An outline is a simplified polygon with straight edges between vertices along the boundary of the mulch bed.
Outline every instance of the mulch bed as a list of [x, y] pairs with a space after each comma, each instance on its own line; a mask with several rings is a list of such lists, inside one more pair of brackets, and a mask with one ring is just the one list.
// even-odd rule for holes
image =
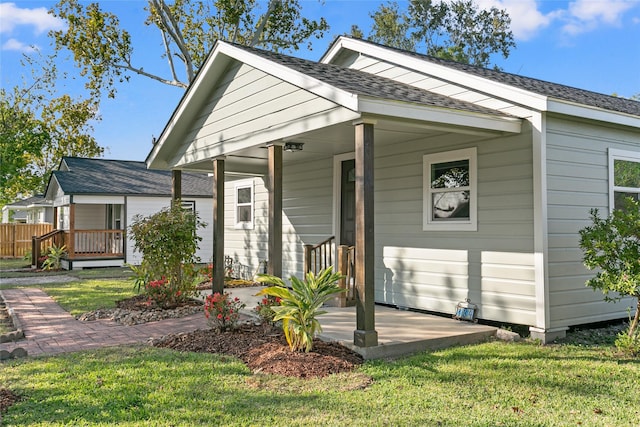
[[255, 373], [260, 372], [300, 378], [316, 378], [338, 373], [351, 371], [364, 362], [362, 357], [358, 354], [335, 342], [325, 342], [318, 339], [314, 340], [312, 351], [308, 353], [291, 351], [281, 329], [266, 325], [246, 324], [239, 327], [236, 331], [224, 332], [218, 332], [214, 330], [198, 330], [193, 332], [171, 335], [152, 341], [152, 345], [181, 351], [204, 352], [229, 355], [239, 358]]

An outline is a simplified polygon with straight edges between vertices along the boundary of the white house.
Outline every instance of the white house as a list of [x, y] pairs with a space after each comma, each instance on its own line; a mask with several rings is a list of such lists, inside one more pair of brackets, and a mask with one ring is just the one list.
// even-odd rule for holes
[[19, 223], [34, 224], [53, 223], [53, 210], [51, 202], [45, 200], [42, 195], [36, 195], [2, 206], [2, 223], [16, 222]]
[[227, 255], [253, 265], [266, 258], [271, 272], [285, 276], [302, 274], [305, 258], [304, 246], [335, 236], [336, 245], [355, 246], [355, 269], [358, 319], [354, 334], [355, 345], [377, 345], [373, 302], [451, 314], [458, 303], [467, 299], [476, 306], [479, 319], [529, 325], [532, 336], [547, 341], [563, 335], [569, 326], [626, 317], [630, 300], [611, 305], [584, 284], [593, 273], [583, 268], [578, 231], [589, 223], [589, 210], [596, 207], [605, 213], [614, 208], [616, 195], [640, 193], [640, 183], [619, 182], [615, 166], [622, 163], [640, 166], [640, 103], [507, 73], [460, 64], [340, 36], [319, 62], [315, 62], [218, 41], [145, 161], [153, 169], [214, 172], [215, 225], [214, 259]]
[[[141, 254], [134, 250], [134, 242], [125, 232], [136, 215], [149, 216], [170, 205], [172, 198], [172, 174], [168, 171], [148, 170], [144, 162], [64, 157], [57, 171], [53, 172], [47, 187], [45, 198], [53, 204], [56, 230], [67, 247], [68, 255], [62, 264], [65, 269], [106, 266], [121, 266], [126, 263], [135, 265], [141, 263]], [[195, 210], [207, 226], [199, 231], [199, 235], [203, 238], [198, 255], [205, 263], [212, 258], [212, 179], [205, 173], [189, 173], [182, 176], [182, 205]]]

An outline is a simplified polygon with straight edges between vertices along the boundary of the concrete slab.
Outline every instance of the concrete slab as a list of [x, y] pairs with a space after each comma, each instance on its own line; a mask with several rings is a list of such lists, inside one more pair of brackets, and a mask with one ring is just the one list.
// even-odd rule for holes
[[[366, 359], [393, 358], [421, 351], [434, 350], [459, 345], [466, 345], [485, 341], [496, 334], [497, 328], [414, 311], [402, 310], [386, 306], [376, 305], [375, 322], [378, 335], [378, 346], [364, 348], [353, 345], [356, 326], [356, 307], [339, 308], [335, 307], [323, 307], [327, 313], [318, 317], [323, 330], [318, 338], [328, 341], [336, 341], [360, 354]], [[261, 287], [246, 287], [242, 288], [229, 288], [225, 290], [246, 304], [245, 312], [249, 313], [257, 304], [261, 297], [254, 296]]]

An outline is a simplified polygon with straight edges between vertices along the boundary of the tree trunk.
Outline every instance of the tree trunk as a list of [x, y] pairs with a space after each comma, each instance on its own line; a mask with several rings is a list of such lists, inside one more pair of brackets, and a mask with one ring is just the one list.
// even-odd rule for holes
[[637, 301], [636, 312], [634, 317], [629, 328], [629, 332], [628, 333], [629, 337], [633, 337], [636, 330], [638, 326], [640, 319], [640, 297], [637, 297]]

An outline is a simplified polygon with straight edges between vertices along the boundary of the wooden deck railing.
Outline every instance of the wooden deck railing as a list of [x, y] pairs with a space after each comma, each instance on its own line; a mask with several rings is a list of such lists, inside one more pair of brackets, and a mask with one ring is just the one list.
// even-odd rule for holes
[[[92, 257], [115, 257], [113, 258], [122, 257], [124, 253], [123, 248], [123, 230], [73, 230], [73, 239], [71, 239], [70, 232], [66, 232], [66, 236], [68, 253], [68, 258], [72, 259]], [[69, 244], [73, 241], [73, 245]]]
[[71, 260], [82, 258], [119, 258], [124, 257], [124, 241], [123, 230], [76, 230], [72, 231], [64, 230], [54, 230], [42, 236], [34, 236], [32, 239], [32, 266], [35, 268], [40, 266], [39, 260], [47, 251], [50, 246], [54, 244], [58, 247], [65, 245], [67, 254], [66, 259]]
[[[355, 246], [339, 245], [337, 255], [337, 265], [335, 265], [336, 270], [344, 276], [338, 283], [340, 287], [346, 290], [336, 298], [336, 305], [340, 307], [345, 307], [355, 305]], [[316, 273], [330, 266], [334, 266], [335, 237], [333, 236], [315, 245], [304, 245], [304, 269], [305, 273], [312, 272]]]
[[315, 245], [310, 245], [308, 244], [304, 245], [304, 268], [305, 274], [308, 272], [312, 272], [315, 274], [322, 270], [334, 265], [333, 260], [335, 248], [335, 237], [332, 236], [321, 242]]
[[347, 290], [341, 294], [338, 304], [341, 307], [352, 306], [356, 304], [355, 295], [355, 246], [338, 245], [338, 271], [344, 276], [338, 283], [341, 288]]
[[32, 236], [31, 261], [32, 268], [38, 268], [42, 265], [39, 260], [43, 254], [46, 254], [49, 247], [53, 245], [60, 247], [65, 244], [65, 232], [62, 230], [54, 230], [40, 236]]

